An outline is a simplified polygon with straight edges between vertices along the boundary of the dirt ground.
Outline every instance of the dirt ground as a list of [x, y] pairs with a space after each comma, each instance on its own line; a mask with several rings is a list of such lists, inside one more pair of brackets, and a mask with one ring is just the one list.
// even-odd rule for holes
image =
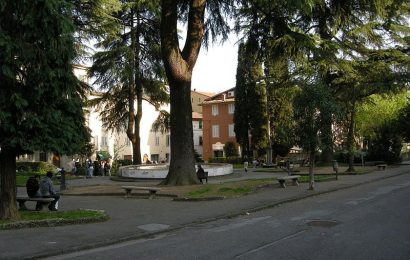
[[[120, 187], [124, 185], [147, 186], [153, 186], [158, 187], [162, 190], [157, 194], [163, 194], [165, 195], [182, 197], [185, 193], [196, 190], [202, 186], [200, 185], [176, 186], [158, 186], [158, 182], [141, 182], [131, 184], [114, 181], [109, 184], [102, 184], [100, 185], [69, 187], [69, 189], [62, 192], [63, 195], [124, 195], [125, 191]], [[315, 167], [314, 171], [316, 175], [317, 174], [334, 174], [332, 167]], [[213, 180], [221, 180], [221, 182], [227, 179], [231, 181], [237, 176], [241, 176], [241, 173], [234, 173], [226, 176], [214, 177]], [[374, 166], [357, 166], [356, 169], [359, 173], [362, 172], [369, 172], [378, 169]], [[296, 173], [301, 175], [308, 174], [309, 167], [303, 167], [299, 168], [295, 168]], [[267, 168], [265, 172], [284, 172], [284, 169], [272, 168], [273, 169]], [[339, 167], [339, 173], [343, 174], [347, 169], [347, 167]]]

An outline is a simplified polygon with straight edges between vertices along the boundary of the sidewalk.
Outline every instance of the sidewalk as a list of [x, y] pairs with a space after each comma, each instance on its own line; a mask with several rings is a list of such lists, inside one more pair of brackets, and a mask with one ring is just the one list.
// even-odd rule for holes
[[[403, 165], [399, 167], [390, 167], [384, 171], [375, 171], [369, 174], [350, 176], [339, 176], [339, 181], [333, 181], [316, 183], [316, 191], [307, 191], [308, 184], [303, 183], [298, 187], [289, 185], [285, 190], [278, 187], [270, 187], [240, 198], [210, 201], [192, 202], [177, 202], [168, 197], [162, 197], [151, 200], [139, 198], [124, 199], [122, 195], [116, 196], [62, 196], [60, 204], [60, 210], [69, 210], [81, 208], [105, 210], [111, 219], [102, 223], [63, 226], [0, 231], [0, 259], [20, 258], [33, 258], [75, 251], [143, 237], [191, 225], [228, 217], [235, 216], [307, 197], [348, 188], [382, 179], [410, 173], [410, 165]], [[273, 177], [273, 173], [255, 172], [242, 173], [236, 170], [232, 175], [221, 178], [210, 179], [210, 183], [215, 182], [224, 182], [249, 178], [260, 178]], [[124, 185], [129, 183], [114, 183], [107, 177], [96, 177], [92, 179], [68, 180], [69, 187], [109, 184], [118, 185]], [[143, 183], [149, 185], [154, 185], [156, 181]], [[282, 176], [285, 173], [274, 173]]]

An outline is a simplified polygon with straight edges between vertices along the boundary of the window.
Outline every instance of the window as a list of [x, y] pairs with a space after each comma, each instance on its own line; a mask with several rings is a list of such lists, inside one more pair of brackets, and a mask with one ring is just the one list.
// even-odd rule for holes
[[98, 136], [94, 136], [94, 147], [97, 149], [99, 149], [99, 141]]
[[40, 152], [39, 157], [40, 161], [45, 162], [47, 161], [47, 154], [44, 152]]
[[201, 136], [199, 136], [199, 145], [202, 146], [203, 144], [203, 137]]
[[159, 162], [159, 154], [151, 154], [151, 162]]
[[199, 129], [202, 129], [202, 120], [197, 121], [199, 122]]
[[155, 145], [158, 146], [160, 145], [160, 140], [159, 136], [155, 136]]
[[235, 137], [234, 126], [234, 124], [229, 124], [228, 127], [229, 137]]
[[235, 108], [234, 103], [230, 103], [229, 105], [228, 103], [228, 113], [230, 114], [234, 114]]
[[170, 135], [166, 135], [166, 146], [169, 147], [170, 145]]
[[234, 91], [229, 91], [228, 93], [228, 97], [233, 97], [234, 95]]
[[108, 140], [106, 136], [102, 136], [104, 137], [101, 137], [101, 146], [108, 146]]
[[219, 114], [218, 105], [212, 105], [212, 115], [215, 116]]
[[129, 138], [126, 138], [125, 143], [127, 147], [131, 146], [131, 142]]
[[212, 137], [214, 138], [218, 138], [219, 136], [219, 125], [212, 125]]

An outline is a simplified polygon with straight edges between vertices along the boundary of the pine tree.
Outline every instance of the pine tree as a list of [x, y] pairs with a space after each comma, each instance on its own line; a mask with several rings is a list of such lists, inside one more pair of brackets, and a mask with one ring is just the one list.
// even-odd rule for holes
[[157, 107], [168, 101], [167, 91], [162, 80], [164, 76], [160, 53], [159, 18], [157, 1], [147, 2], [124, 1], [120, 3], [122, 10], [112, 13], [112, 19], [117, 25], [117, 29], [111, 33], [100, 36], [101, 40], [96, 46], [102, 50], [93, 55], [93, 65], [90, 70], [90, 75], [96, 77], [96, 82], [106, 92], [100, 97], [95, 99], [91, 103], [100, 107], [103, 123], [108, 129], [120, 132], [125, 131], [132, 144], [133, 152], [133, 164], [141, 164], [142, 159], [140, 147], [140, 125], [143, 113], [142, 104], [144, 98]]
[[0, 219], [18, 219], [19, 215], [16, 206], [16, 182], [15, 178], [16, 156], [26, 153], [37, 151], [52, 151], [61, 154], [73, 154], [83, 149], [85, 144], [89, 141], [89, 133], [86, 127], [82, 107], [83, 103], [81, 95], [83, 89], [73, 74], [72, 61], [75, 57], [73, 33], [74, 29], [70, 15], [71, 10], [66, 1], [47, 0], [29, 1], [0, 1], [1, 14], [0, 19], [0, 69], [0, 159], [1, 190], [0, 201]]

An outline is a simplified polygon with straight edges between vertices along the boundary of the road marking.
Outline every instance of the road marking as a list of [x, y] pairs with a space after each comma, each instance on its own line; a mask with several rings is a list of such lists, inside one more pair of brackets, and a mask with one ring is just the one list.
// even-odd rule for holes
[[274, 241], [264, 245], [251, 250], [235, 256], [234, 255], [233, 259], [237, 259], [253, 253], [255, 253], [269, 247], [274, 245], [278, 243], [295, 237], [307, 231], [309, 229], [304, 229], [290, 235], [286, 236]]
[[240, 222], [232, 223], [229, 224], [224, 226], [217, 227], [210, 229], [210, 231], [215, 232], [223, 232], [235, 229], [241, 228], [245, 226], [252, 225], [259, 222], [272, 218], [272, 216], [263, 216], [265, 217], [249, 218], [251, 219], [240, 220]]

